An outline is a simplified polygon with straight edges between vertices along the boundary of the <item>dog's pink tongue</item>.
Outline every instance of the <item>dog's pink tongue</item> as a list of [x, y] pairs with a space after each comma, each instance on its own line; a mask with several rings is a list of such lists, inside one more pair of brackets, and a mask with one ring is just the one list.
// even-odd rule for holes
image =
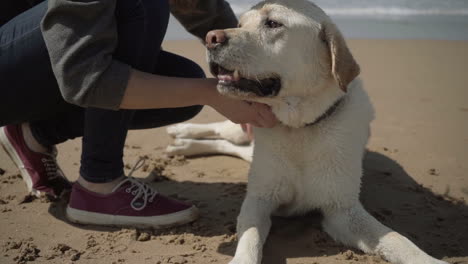
[[232, 79], [234, 79], [232, 75], [228, 74], [220, 74], [217, 76], [218, 80], [222, 81], [226, 81], [230, 82], [234, 80]]
[[234, 72], [230, 73], [226, 73], [218, 74], [217, 76], [218, 80], [226, 81], [230, 82], [234, 81], [235, 82], [240, 80], [240, 76], [238, 71], [236, 69]]

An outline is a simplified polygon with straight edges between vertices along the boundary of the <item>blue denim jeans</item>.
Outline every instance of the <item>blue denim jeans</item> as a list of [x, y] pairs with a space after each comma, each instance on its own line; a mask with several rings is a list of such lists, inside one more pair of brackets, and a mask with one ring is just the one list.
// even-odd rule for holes
[[[47, 10], [47, 2], [43, 2], [15, 17], [0, 27], [0, 126], [25, 122], [30, 122], [34, 137], [45, 146], [54, 145], [78, 137], [83, 137], [80, 173], [86, 180], [97, 183], [111, 181], [123, 174], [123, 149], [128, 130], [158, 127], [187, 120], [193, 117], [201, 110], [202, 106], [143, 110], [122, 110], [116, 111], [93, 108], [82, 108], [65, 102], [61, 95], [51, 67], [49, 58], [40, 29], [40, 22]], [[205, 78], [203, 71], [195, 62], [160, 49], [167, 28], [169, 16], [168, 0], [117, 0], [115, 15], [117, 23], [118, 43], [114, 58], [126, 63], [139, 70], [167, 76], [194, 78]]]

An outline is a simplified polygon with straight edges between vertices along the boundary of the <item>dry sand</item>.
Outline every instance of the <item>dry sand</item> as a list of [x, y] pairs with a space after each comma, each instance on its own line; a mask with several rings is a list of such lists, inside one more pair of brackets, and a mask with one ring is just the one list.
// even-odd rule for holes
[[[350, 40], [349, 44], [363, 69], [362, 77], [376, 109], [376, 119], [372, 125], [372, 135], [364, 162], [365, 172], [361, 198], [365, 207], [382, 222], [405, 235], [430, 254], [453, 263], [468, 263], [468, 182], [467, 178], [468, 160], [468, 42], [393, 40]], [[125, 162], [130, 168], [143, 154], [148, 156], [147, 166], [134, 174], [139, 177], [147, 177], [151, 171], [164, 177], [151, 178], [160, 192], [195, 203], [201, 210], [202, 216], [198, 221], [182, 227], [163, 230], [118, 229], [69, 224], [62, 215], [65, 202], [53, 203], [42, 200], [25, 200], [25, 186], [9, 158], [0, 149], [0, 167], [5, 171], [0, 177], [0, 263], [125, 263], [228, 263], [235, 250], [235, 222], [245, 191], [248, 164], [236, 158], [219, 156], [190, 159], [179, 158], [169, 159], [164, 157], [163, 150], [171, 141], [163, 128], [130, 132], [125, 151]], [[356, 263], [386, 263], [378, 257], [368, 256], [357, 250], [339, 245], [320, 229], [320, 214], [289, 219], [274, 218], [272, 229], [264, 250], [264, 264]], [[59, 161], [70, 180], [76, 179], [80, 152], [80, 140], [74, 140], [58, 146], [60, 153]], [[188, 56], [206, 67], [203, 48], [197, 41], [175, 41], [165, 43], [165, 49]], [[210, 122], [224, 119], [211, 109], [206, 108], [191, 122]]]

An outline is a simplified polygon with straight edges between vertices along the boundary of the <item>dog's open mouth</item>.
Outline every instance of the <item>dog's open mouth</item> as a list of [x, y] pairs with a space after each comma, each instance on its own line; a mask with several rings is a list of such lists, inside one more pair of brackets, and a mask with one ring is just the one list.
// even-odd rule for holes
[[248, 93], [252, 93], [256, 96], [265, 97], [269, 97], [276, 96], [279, 92], [281, 88], [281, 79], [273, 74], [267, 75], [270, 76], [265, 78], [251, 79], [242, 76], [239, 70], [229, 70], [215, 63], [210, 63], [210, 69], [213, 74], [217, 77], [218, 81], [218, 89], [223, 92]]

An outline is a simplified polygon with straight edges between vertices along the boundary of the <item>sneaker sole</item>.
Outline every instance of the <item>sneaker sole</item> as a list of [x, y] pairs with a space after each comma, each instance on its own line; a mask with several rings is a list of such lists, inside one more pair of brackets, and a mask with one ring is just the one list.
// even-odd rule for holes
[[142, 217], [130, 216], [124, 216], [104, 214], [75, 209], [67, 205], [66, 212], [66, 217], [71, 222], [79, 224], [88, 224], [106, 226], [132, 227], [155, 228], [163, 228], [181, 225], [189, 223], [197, 219], [199, 215], [198, 209], [194, 206], [188, 209], [167, 215]]
[[32, 188], [32, 179], [15, 149], [11, 144], [7, 136], [3, 127], [0, 130], [0, 142], [7, 154], [12, 160], [19, 169], [23, 179], [27, 186], [29, 192], [34, 195], [38, 197], [41, 196], [41, 192]]

